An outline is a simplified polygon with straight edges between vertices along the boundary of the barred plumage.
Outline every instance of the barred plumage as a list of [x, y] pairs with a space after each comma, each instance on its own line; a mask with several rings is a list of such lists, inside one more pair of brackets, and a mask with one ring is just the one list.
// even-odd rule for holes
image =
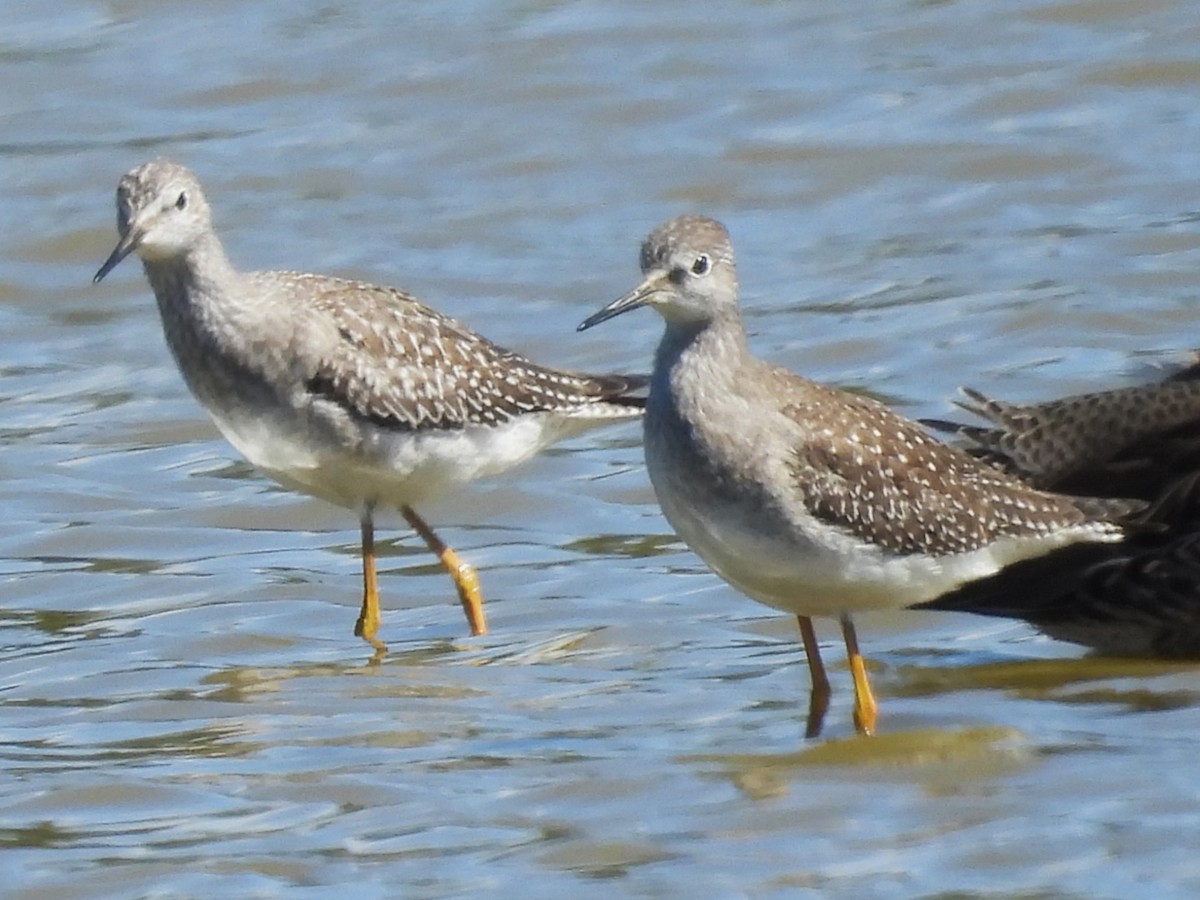
[[935, 427], [957, 433], [975, 455], [1034, 484], [1106, 495], [1138, 496], [1154, 502], [1141, 517], [1146, 523], [1119, 544], [1100, 548], [1065, 548], [1016, 564], [987, 582], [965, 585], [924, 605], [929, 608], [1025, 620], [1052, 637], [1079, 644], [1107, 655], [1200, 659], [1200, 366], [1194, 363], [1156, 382], [1027, 405], [1007, 404], [966, 388], [960, 407], [992, 423], [990, 428], [937, 420]]
[[961, 390], [966, 399], [955, 402], [961, 409], [990, 423], [985, 427], [931, 418], [927, 425], [959, 436], [967, 450], [1039, 487], [1066, 492], [1154, 499], [1175, 479], [1200, 468], [1200, 364], [1193, 364], [1165, 378], [1143, 385], [1079, 394], [1040, 403], [1016, 404], [993, 399], [969, 387]]

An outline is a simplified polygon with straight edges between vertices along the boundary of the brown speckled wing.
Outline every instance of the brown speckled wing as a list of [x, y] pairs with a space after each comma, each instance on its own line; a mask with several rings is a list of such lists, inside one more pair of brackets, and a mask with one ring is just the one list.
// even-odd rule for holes
[[636, 407], [640, 400], [622, 401], [622, 394], [639, 386], [639, 379], [616, 376], [584, 376], [540, 366], [491, 342], [397, 290], [308, 275], [305, 315], [319, 319], [312, 327], [325, 326], [326, 340], [309, 342], [310, 370], [305, 382], [308, 391], [378, 425], [407, 431], [456, 429], [471, 425], [496, 425], [523, 414], [547, 410], [569, 411], [607, 400]]
[[[1034, 536], [1132, 511], [1127, 504], [1081, 504], [1072, 499], [1033, 490], [1012, 477], [928, 436], [922, 429], [874, 400], [838, 392], [838, 399], [786, 407], [785, 413], [803, 424], [809, 438], [796, 450], [792, 464], [796, 480], [814, 514], [892, 552], [942, 555], [975, 550], [1002, 536]], [[813, 392], [834, 391], [812, 383]]]
[[964, 426], [959, 429], [978, 455], [1024, 477], [1036, 486], [1073, 493], [1154, 497], [1173, 479], [1200, 466], [1200, 383], [1190, 370], [1158, 383], [1072, 396], [1039, 404], [1017, 405], [994, 400], [972, 390], [963, 390], [969, 400], [959, 405], [994, 424], [993, 428]]

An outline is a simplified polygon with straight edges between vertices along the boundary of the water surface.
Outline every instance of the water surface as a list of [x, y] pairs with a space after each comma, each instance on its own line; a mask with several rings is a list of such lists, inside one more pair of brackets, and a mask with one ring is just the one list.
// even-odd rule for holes
[[824, 738], [803, 740], [808, 677], [791, 622], [735, 594], [674, 539], [652, 502], [634, 425], [586, 435], [516, 472], [423, 512], [482, 574], [493, 634], [470, 640], [446, 578], [394, 520], [382, 527], [385, 659], [375, 666], [351, 631], [357, 607], [358, 531], [350, 514], [272, 487], [224, 445], [173, 369], [139, 266], [127, 262], [97, 288], [88, 282], [114, 241], [112, 193], [120, 173], [160, 153], [190, 165], [204, 182], [231, 256], [239, 266], [313, 269], [400, 285], [493, 338], [551, 363], [586, 369], [645, 370], [661, 325], [648, 311], [578, 336], [576, 322], [635, 283], [637, 243], [661, 219], [688, 210], [721, 217], [734, 235], [750, 337], [756, 352], [817, 378], [882, 394], [909, 415], [940, 415], [960, 382], [1019, 400], [1132, 381], [1195, 345], [1200, 152], [1200, 25], [1189, 2], [827, 3], [436, 3], [386, 10], [370, 3], [36, 3], [0, 2], [0, 187], [0, 586], [0, 851], [8, 897], [325, 896], [352, 887], [358, 897], [1193, 896], [1200, 888], [1198, 791], [1193, 777], [1200, 697], [1195, 667], [1097, 661], [1015, 625], [924, 613], [862, 616], [859, 628], [882, 705], [879, 741], [852, 737], [849, 683], [834, 630], [823, 631], [836, 688]]

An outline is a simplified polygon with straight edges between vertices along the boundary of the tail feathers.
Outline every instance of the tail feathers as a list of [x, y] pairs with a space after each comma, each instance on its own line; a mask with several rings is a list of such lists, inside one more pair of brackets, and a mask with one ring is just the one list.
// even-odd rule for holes
[[1007, 428], [1026, 425], [1030, 415], [1018, 405], [992, 398], [973, 388], [962, 386], [958, 391], [967, 399], [957, 399], [952, 402], [959, 408], [977, 417]]
[[969, 414], [999, 427], [974, 426], [951, 420], [931, 418], [920, 420], [925, 426], [937, 431], [961, 436], [972, 443], [987, 447], [999, 439], [1003, 432], [1017, 430], [1032, 423], [1026, 421], [1031, 418], [1020, 406], [994, 399], [972, 388], [963, 386], [958, 389], [965, 399], [956, 399], [952, 401], [955, 406]]
[[1022, 468], [1018, 443], [1021, 436], [1038, 425], [1035, 419], [1024, 407], [993, 399], [969, 387], [960, 387], [960, 391], [967, 399], [953, 401], [954, 405], [971, 415], [986, 421], [989, 425], [973, 425], [948, 419], [924, 418], [919, 420], [923, 426], [939, 433], [948, 434], [957, 439], [957, 445], [967, 453], [1009, 473], [1028, 478], [1031, 473]]

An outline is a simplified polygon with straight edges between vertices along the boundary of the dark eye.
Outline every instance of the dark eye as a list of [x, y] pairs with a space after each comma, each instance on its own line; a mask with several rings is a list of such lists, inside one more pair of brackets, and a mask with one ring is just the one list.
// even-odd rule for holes
[[188, 200], [186, 192], [181, 192], [176, 200], [174, 205], [177, 210], [182, 210], [187, 206]]
[[692, 273], [696, 275], [704, 275], [710, 270], [710, 258], [705, 254], [701, 254], [696, 258], [691, 267]]

